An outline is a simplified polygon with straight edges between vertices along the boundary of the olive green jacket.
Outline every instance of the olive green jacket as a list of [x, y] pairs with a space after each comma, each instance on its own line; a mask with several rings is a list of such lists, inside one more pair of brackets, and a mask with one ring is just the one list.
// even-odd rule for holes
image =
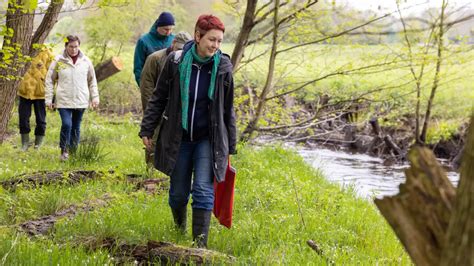
[[170, 48], [166, 48], [155, 52], [148, 56], [146, 60], [143, 68], [141, 73], [140, 84], [141, 97], [142, 103], [143, 113], [145, 113], [146, 107], [148, 102], [152, 95], [156, 85], [159, 76], [164, 66], [167, 57], [171, 50]]

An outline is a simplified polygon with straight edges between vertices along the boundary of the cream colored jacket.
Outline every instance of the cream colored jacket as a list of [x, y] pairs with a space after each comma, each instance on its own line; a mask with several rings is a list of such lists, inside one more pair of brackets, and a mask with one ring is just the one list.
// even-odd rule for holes
[[57, 56], [50, 66], [45, 81], [46, 88], [45, 97], [45, 103], [47, 107], [52, 102], [55, 84], [56, 86], [56, 91], [55, 108], [87, 108], [90, 101], [94, 101], [99, 102], [99, 96], [96, 78], [94, 68], [90, 59], [81, 52], [79, 52], [79, 56], [75, 64], [65, 51], [62, 55]]

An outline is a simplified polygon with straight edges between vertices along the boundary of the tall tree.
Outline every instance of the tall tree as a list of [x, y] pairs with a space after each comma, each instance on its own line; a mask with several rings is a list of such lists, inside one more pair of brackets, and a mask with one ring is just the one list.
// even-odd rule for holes
[[278, 28], [279, 18], [279, 9], [280, 1], [278, 0], [274, 0], [273, 19], [273, 26], [272, 43], [270, 55], [269, 60], [269, 64], [266, 81], [261, 93], [258, 99], [259, 99], [254, 117], [251, 119], [242, 134], [241, 140], [245, 141], [249, 140], [253, 132], [256, 128], [258, 121], [262, 117], [263, 110], [265, 103], [265, 99], [270, 91], [273, 85], [273, 80], [275, 68], [275, 63], [277, 52], [278, 38], [279, 26]]
[[33, 34], [33, 25], [35, 14], [35, 5], [30, 4], [34, 1], [22, 0], [13, 0], [8, 2], [8, 7], [6, 16], [5, 32], [9, 33], [4, 36], [2, 49], [0, 52], [0, 62], [4, 62], [0, 67], [0, 143], [3, 141], [7, 128], [8, 123], [11, 117], [18, 86], [21, 78], [26, 72], [29, 66], [29, 62], [28, 58], [33, 57], [37, 54], [38, 50], [36, 44], [42, 44], [56, 22], [59, 12], [64, 4], [64, 0], [55, 0], [51, 2], [39, 26]]
[[[272, 6], [272, 1], [268, 1], [260, 6], [258, 4], [258, 0], [247, 0], [247, 2], [242, 23], [232, 54], [231, 59], [234, 69], [234, 71], [238, 69], [247, 47], [251, 45], [259, 42], [273, 33], [275, 27], [279, 28], [297, 18], [297, 16], [318, 2], [318, 0], [312, 0], [300, 1], [293, 3], [295, 1], [279, 1], [278, 7]], [[269, 18], [274, 12], [276, 8], [281, 8], [285, 6], [289, 7], [286, 13], [282, 15], [277, 24], [273, 23]], [[257, 28], [259, 29], [258, 35], [255, 33]]]
[[439, 29], [436, 40], [437, 48], [437, 52], [436, 67], [433, 81], [431, 91], [426, 110], [423, 127], [419, 139], [421, 142], [425, 143], [432, 109], [436, 92], [439, 85], [440, 77], [441, 66], [443, 58], [444, 44], [445, 31], [446, 31], [444, 23], [445, 23], [445, 13], [447, 5], [447, 1], [443, 0], [442, 3], [440, 17], [439, 25]]
[[251, 33], [253, 29], [256, 24], [255, 20], [256, 18], [256, 9], [258, 0], [247, 0], [246, 10], [244, 16], [241, 29], [236, 40], [233, 52], [231, 58], [231, 62], [236, 70], [241, 60], [248, 42]]

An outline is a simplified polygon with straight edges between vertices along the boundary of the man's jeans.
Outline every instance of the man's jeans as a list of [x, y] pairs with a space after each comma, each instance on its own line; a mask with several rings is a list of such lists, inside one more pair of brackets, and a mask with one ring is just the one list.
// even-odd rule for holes
[[86, 109], [78, 109], [62, 108], [58, 109], [62, 122], [60, 136], [60, 141], [59, 145], [61, 149], [61, 152], [64, 152], [70, 149], [70, 148], [75, 149], [79, 143], [80, 139], [80, 127], [82, 119], [83, 114]]
[[[191, 192], [192, 196], [192, 209], [212, 210], [214, 202], [214, 194], [212, 160], [210, 140], [206, 139], [205, 140], [190, 142], [182, 141], [180, 147], [176, 165], [171, 176], [169, 195], [169, 204], [171, 208], [178, 209], [187, 205]], [[191, 179], [194, 171], [194, 180]]]

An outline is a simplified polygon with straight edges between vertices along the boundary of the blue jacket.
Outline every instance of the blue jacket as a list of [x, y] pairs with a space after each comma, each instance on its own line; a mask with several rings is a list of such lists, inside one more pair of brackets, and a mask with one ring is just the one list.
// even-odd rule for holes
[[137, 42], [135, 49], [134, 60], [134, 71], [135, 79], [139, 87], [140, 84], [140, 79], [141, 73], [147, 57], [154, 52], [162, 49], [170, 47], [175, 36], [172, 34], [168, 36], [162, 36], [156, 31], [157, 27], [157, 21], [155, 21], [148, 33], [143, 35]]

